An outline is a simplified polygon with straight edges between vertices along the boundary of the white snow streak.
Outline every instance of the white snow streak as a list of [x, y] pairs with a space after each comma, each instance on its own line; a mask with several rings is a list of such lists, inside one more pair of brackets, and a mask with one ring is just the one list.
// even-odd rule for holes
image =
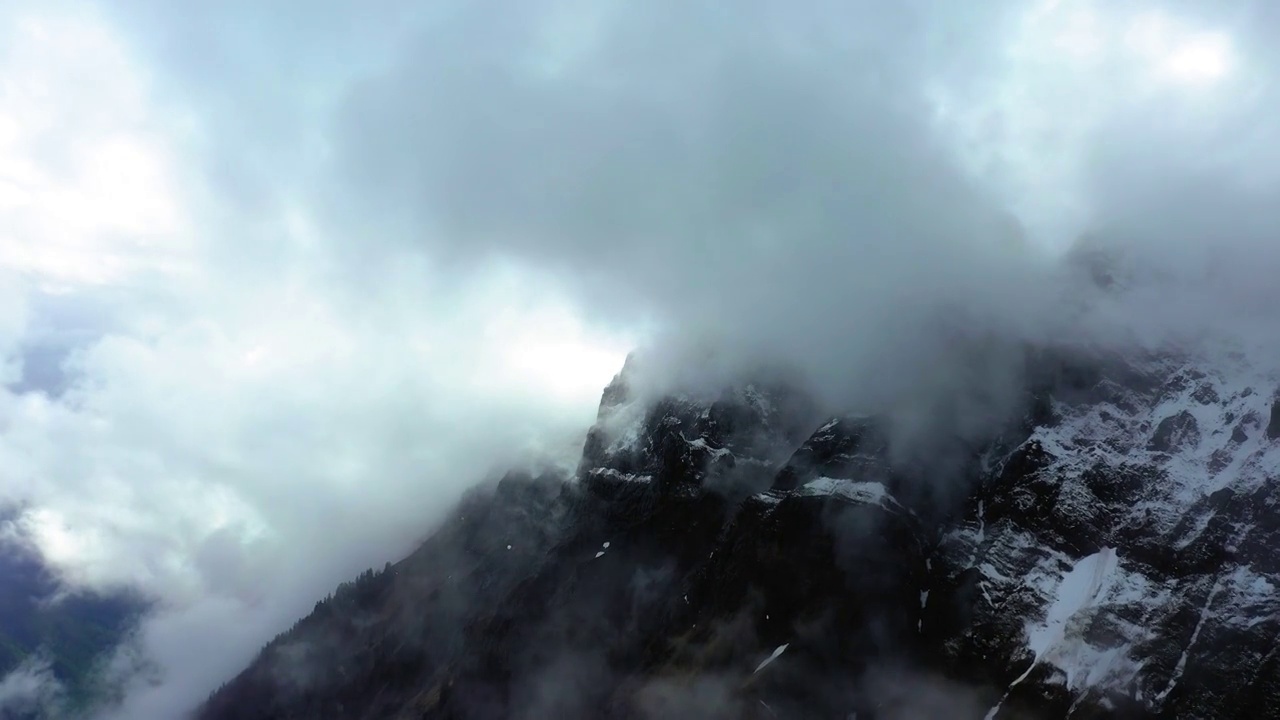
[[1222, 582], [1220, 578], [1214, 584], [1207, 597], [1196, 626], [1174, 669], [1166, 686], [1155, 698], [1155, 702], [1160, 705], [1176, 686], [1185, 670], [1190, 650], [1195, 646], [1202, 629], [1209, 615], [1209, 611], [1214, 600], [1222, 588]]
[[789, 646], [789, 643], [777, 647], [769, 657], [768, 657], [759, 664], [753, 673], [754, 674], [759, 672], [783, 654]]

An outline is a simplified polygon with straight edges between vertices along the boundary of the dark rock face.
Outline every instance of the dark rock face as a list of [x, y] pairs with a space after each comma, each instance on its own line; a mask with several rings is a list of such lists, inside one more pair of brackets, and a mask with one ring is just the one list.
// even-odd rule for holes
[[1198, 443], [1200, 438], [1198, 424], [1194, 416], [1188, 410], [1183, 410], [1160, 421], [1151, 440], [1148, 444], [1148, 450], [1159, 452], [1169, 452], [1173, 450], [1180, 449], [1189, 443]]
[[773, 484], [775, 490], [789, 491], [820, 476], [873, 478], [881, 482], [888, 482], [890, 474], [886, 462], [888, 440], [881, 428], [874, 420], [862, 418], [835, 418], [819, 428], [791, 457], [778, 474]]
[[1267, 434], [1268, 438], [1275, 439], [1280, 438], [1280, 396], [1272, 400], [1270, 411], [1270, 417], [1267, 429]]
[[[785, 385], [754, 384], [709, 398], [672, 396], [645, 403], [632, 395], [624, 372], [606, 391], [574, 482], [513, 476], [467, 500], [449, 522], [408, 559], [347, 586], [267, 647], [252, 666], [213, 696], [198, 714], [204, 720], [298, 718], [792, 718], [1266, 717], [1280, 700], [1280, 599], [1280, 498], [1268, 472], [1280, 467], [1280, 452], [1258, 421], [1269, 409], [1253, 378], [1167, 359], [1080, 361], [1049, 358], [1032, 372], [1026, 414], [975, 447], [962, 449], [949, 493], [928, 493], [934, 467], [901, 459], [883, 422], [866, 418], [813, 419], [813, 404]], [[914, 678], [886, 690], [885, 674]]]

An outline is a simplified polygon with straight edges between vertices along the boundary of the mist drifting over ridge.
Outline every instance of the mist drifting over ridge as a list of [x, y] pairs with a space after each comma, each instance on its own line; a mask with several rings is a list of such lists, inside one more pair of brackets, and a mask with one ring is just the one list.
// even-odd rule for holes
[[[1275, 138], [1270, 138], [1273, 10], [1266, 4], [983, 3], [739, 3], [731, 14], [715, 3], [475, 2], [423, 10], [401, 2], [358, 14], [335, 5], [234, 3], [192, 11], [141, 0], [105, 8], [16, 3], [3, 74], [61, 90], [48, 99], [18, 83], [0, 101], [21, 131], [4, 151], [28, 200], [1, 205], [14, 237], [0, 251], [0, 364], [4, 495], [35, 508], [26, 521], [54, 565], [83, 585], [134, 585], [166, 601], [138, 637], [167, 671], [159, 685], [139, 684], [120, 717], [169, 716], [198, 699], [337, 581], [405, 551], [477, 477], [531, 453], [572, 456], [602, 388], [636, 340], [657, 354], [655, 384], [718, 384], [760, 364], [794, 367], [824, 401], [871, 411], [959, 395], [982, 418], [1016, 399], [1021, 348], [1054, 342], [1108, 351], [1217, 343], [1235, 335], [1263, 362], [1278, 340], [1268, 314], [1276, 305]], [[1117, 287], [1100, 288], [1072, 262], [1071, 244], [1087, 231], [1121, 269]], [[68, 377], [65, 392], [17, 392], [23, 359], [57, 365]], [[553, 371], [589, 355], [574, 384]], [[721, 364], [690, 361], [691, 348], [711, 348]], [[555, 339], [530, 352], [521, 333]], [[194, 637], [216, 650], [191, 654]], [[49, 218], [86, 217], [85, 227]]]
[[[408, 51], [394, 71], [359, 88], [339, 126], [352, 138], [338, 160], [354, 177], [386, 191], [346, 196], [427, 231], [405, 237], [462, 264], [494, 253], [526, 259], [560, 274], [594, 312], [649, 313], [672, 347], [718, 348], [723, 356], [793, 366], [838, 403], [892, 404], [891, 396], [945, 372], [957, 334], [1007, 343], [1159, 347], [1226, 330], [1270, 344], [1270, 328], [1256, 325], [1277, 260], [1269, 242], [1268, 192], [1248, 183], [1232, 129], [1263, 103], [1233, 45], [1223, 48], [1221, 87], [1182, 86], [1143, 64], [1132, 35], [1165, 29], [1170, 53], [1218, 48], [1219, 25], [1199, 32], [1146, 7], [1123, 8], [1107, 26], [1096, 5], [1062, 8], [996, 4], [966, 18], [928, 4], [892, 9], [816, 3], [784, 10], [770, 3], [749, 3], [729, 17], [707, 4], [655, 4], [637, 7], [555, 5], [544, 17], [517, 11], [498, 23], [465, 13], [447, 14], [435, 30], [450, 40]], [[953, 140], [959, 122], [938, 95], [962, 97], [1020, 69], [995, 67], [1053, 21], [1090, 23], [1100, 36], [1096, 60], [1033, 80], [1064, 95], [1088, 97], [1100, 109], [1045, 119], [1037, 130], [1062, 142], [1019, 148], [1018, 121], [998, 94], [967, 112], [988, 115], [990, 145], [1006, 149], [1005, 167], [979, 172]], [[1082, 210], [1072, 229], [1029, 237], [1022, 225], [1043, 226], [1045, 218], [1018, 216], [1026, 194], [1068, 195]], [[1018, 175], [1016, 153], [1079, 154], [1074, 172], [1008, 191]], [[1110, 257], [1128, 281], [1104, 294], [1080, 272], [1078, 256]], [[562, 39], [560, 54], [547, 52], [548, 36]], [[1118, 80], [1094, 76], [1119, 66]]]

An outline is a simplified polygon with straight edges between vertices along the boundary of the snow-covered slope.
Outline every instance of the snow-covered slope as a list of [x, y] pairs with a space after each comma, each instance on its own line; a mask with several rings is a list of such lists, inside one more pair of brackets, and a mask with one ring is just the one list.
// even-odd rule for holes
[[998, 466], [971, 500], [967, 521], [944, 537], [935, 566], [951, 596], [977, 591], [968, 626], [939, 629], [947, 654], [959, 664], [986, 660], [986, 673], [1007, 683], [1006, 703], [992, 709], [989, 717], [1003, 717], [1010, 700], [1036, 706], [1051, 697], [1069, 709], [1087, 703], [1117, 711], [1124, 708], [1179, 717], [1246, 717], [1258, 702], [1275, 700], [1275, 647], [1280, 628], [1276, 595], [1280, 522], [1275, 483], [1280, 470], [1280, 446], [1272, 420], [1275, 379], [1252, 372], [1239, 356], [1215, 361], [1164, 358], [1112, 364], [1071, 393], [1058, 392], [1049, 421], [1036, 426], [1024, 443]]

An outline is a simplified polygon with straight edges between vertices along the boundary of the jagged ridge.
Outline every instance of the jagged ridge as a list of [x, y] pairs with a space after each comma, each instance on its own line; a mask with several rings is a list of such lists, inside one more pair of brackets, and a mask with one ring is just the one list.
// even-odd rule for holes
[[[476, 496], [412, 557], [367, 581], [367, 590], [341, 610], [318, 608], [205, 705], [201, 718], [496, 717], [877, 717], [891, 708], [866, 671], [889, 664], [961, 680], [975, 688], [974, 717], [1255, 717], [1280, 700], [1275, 657], [1275, 531], [1280, 528], [1271, 478], [1280, 461], [1273, 382], [1234, 362], [1214, 364], [1182, 358], [1072, 359], [1037, 354], [1023, 414], [959, 456], [966, 459], [939, 493], [929, 465], [904, 461], [878, 418], [815, 418], [816, 405], [785, 384], [750, 384], [714, 397], [668, 396], [650, 404], [631, 394], [625, 372], [606, 390], [574, 483], [513, 477]], [[297, 661], [298, 655], [326, 660], [315, 667]]]

